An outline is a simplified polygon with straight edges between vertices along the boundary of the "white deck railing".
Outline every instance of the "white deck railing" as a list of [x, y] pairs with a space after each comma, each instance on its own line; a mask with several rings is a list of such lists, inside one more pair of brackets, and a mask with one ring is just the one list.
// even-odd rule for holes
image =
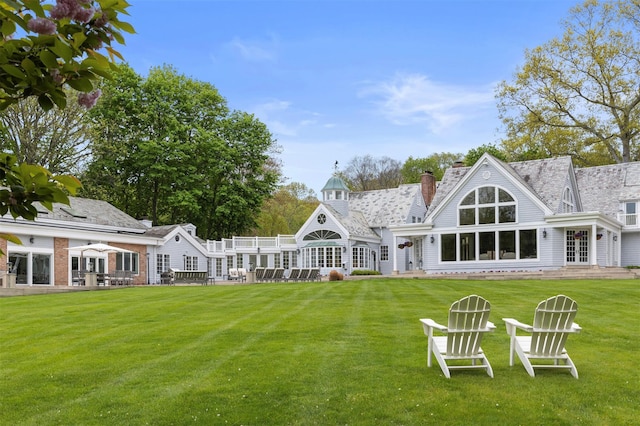
[[216, 241], [208, 240], [205, 245], [206, 248], [209, 253], [242, 252], [253, 252], [259, 249], [266, 249], [277, 250], [283, 248], [291, 249], [296, 247], [295, 235], [279, 235], [275, 237], [233, 237], [230, 239], [224, 239], [220, 241]]
[[631, 228], [635, 228], [640, 227], [640, 221], [638, 216], [640, 215], [636, 214], [625, 214], [619, 213], [618, 216], [618, 220], [623, 223], [625, 227]]

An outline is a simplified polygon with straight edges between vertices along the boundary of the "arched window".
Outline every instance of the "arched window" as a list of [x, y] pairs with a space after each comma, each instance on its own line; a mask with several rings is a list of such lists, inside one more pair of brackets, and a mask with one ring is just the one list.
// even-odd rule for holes
[[479, 187], [468, 193], [462, 200], [458, 208], [459, 214], [459, 226], [480, 225], [507, 223], [516, 222], [516, 202], [512, 195], [502, 188], [491, 186]]
[[563, 194], [561, 208], [561, 212], [564, 213], [571, 213], [575, 211], [575, 204], [573, 194], [571, 190], [568, 187], [564, 189]]
[[318, 230], [305, 235], [303, 238], [304, 241], [325, 240], [341, 239], [341, 235], [333, 231], [327, 230]]

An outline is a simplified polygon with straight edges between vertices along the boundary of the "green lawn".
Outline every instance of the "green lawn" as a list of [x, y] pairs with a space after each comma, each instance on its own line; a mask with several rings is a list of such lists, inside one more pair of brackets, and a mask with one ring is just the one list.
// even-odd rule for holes
[[[639, 329], [640, 294], [638, 281], [492, 281], [393, 279], [383, 278], [359, 281], [195, 287], [140, 287], [120, 290], [6, 298], [0, 300], [0, 423], [8, 425], [143, 425], [225, 424], [240, 425], [384, 424], [389, 425], [451, 424], [524, 425], [622, 425], [637, 424], [640, 418]], [[580, 304], [576, 320], [584, 331], [570, 337], [566, 347], [581, 374], [578, 381], [565, 371], [543, 371], [531, 379], [518, 360], [515, 367], [508, 367], [509, 340], [501, 317], [511, 317], [530, 323], [537, 302], [557, 294], [567, 294]], [[451, 380], [445, 379], [435, 361], [433, 368], [426, 368], [426, 340], [418, 318], [430, 317], [445, 324], [450, 303], [470, 294], [480, 294], [492, 303], [491, 319], [497, 326], [496, 332], [485, 336], [483, 347], [493, 367], [494, 380], [481, 371], [453, 371]]]

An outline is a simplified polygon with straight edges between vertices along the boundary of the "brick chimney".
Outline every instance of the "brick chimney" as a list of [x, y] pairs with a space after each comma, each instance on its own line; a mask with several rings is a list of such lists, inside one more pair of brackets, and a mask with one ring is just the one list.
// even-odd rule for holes
[[436, 181], [435, 177], [431, 171], [425, 171], [421, 176], [421, 189], [422, 193], [426, 206], [430, 205], [436, 193]]

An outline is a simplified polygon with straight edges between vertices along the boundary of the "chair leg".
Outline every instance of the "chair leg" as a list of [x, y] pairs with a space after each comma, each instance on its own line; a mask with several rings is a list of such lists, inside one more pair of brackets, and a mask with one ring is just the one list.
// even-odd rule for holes
[[520, 345], [516, 344], [516, 351], [524, 367], [528, 373], [531, 377], [535, 377], [535, 373], [532, 365], [530, 361], [520, 346]]
[[433, 351], [433, 353], [442, 371], [446, 378], [450, 379], [450, 372], [448, 367], [445, 361], [436, 345], [434, 345], [435, 347], [435, 351]]

